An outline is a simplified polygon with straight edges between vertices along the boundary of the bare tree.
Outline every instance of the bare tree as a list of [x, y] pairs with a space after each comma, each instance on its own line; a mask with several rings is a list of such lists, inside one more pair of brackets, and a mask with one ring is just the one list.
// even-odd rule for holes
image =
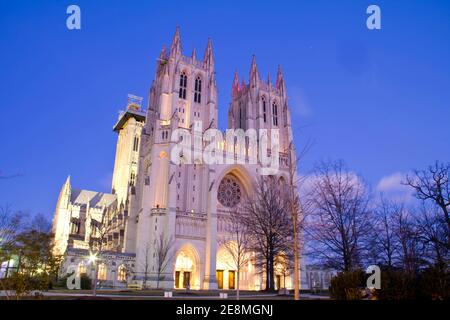
[[434, 204], [428, 205], [423, 202], [415, 216], [415, 226], [417, 230], [417, 236], [424, 248], [424, 257], [431, 263], [439, 266], [443, 266], [447, 264], [449, 259], [448, 240], [448, 235], [445, 223], [443, 223], [442, 215], [439, 214], [439, 208]]
[[11, 179], [22, 176], [23, 175], [19, 173], [7, 175], [3, 175], [1, 169], [0, 171], [0, 180], [7, 179]]
[[10, 258], [11, 248], [14, 243], [22, 225], [22, 218], [19, 212], [14, 213], [12, 210], [10, 205], [0, 206], [0, 263]]
[[375, 210], [375, 215], [374, 219], [375, 231], [373, 242], [371, 249], [373, 253], [373, 259], [375, 262], [390, 268], [394, 267], [395, 262], [398, 257], [399, 248], [394, 227], [394, 216], [404, 209], [402, 204], [398, 204], [385, 198], [381, 195], [379, 204]]
[[300, 300], [300, 269], [299, 262], [301, 254], [299, 244], [299, 237], [304, 228], [304, 224], [307, 214], [305, 207], [300, 200], [299, 191], [298, 187], [300, 182], [298, 176], [298, 163], [308, 151], [311, 146], [311, 143], [306, 144], [298, 158], [296, 155], [294, 145], [292, 140], [289, 145], [288, 177], [287, 190], [283, 194], [286, 198], [288, 204], [291, 217], [293, 237], [292, 246], [293, 258], [294, 280], [294, 300]]
[[360, 177], [348, 171], [342, 160], [335, 162], [323, 162], [317, 166], [312, 183], [308, 198], [311, 206], [311, 213], [306, 230], [309, 245], [310, 253], [324, 262], [325, 266], [344, 271], [350, 271], [360, 266], [361, 261], [368, 248], [367, 241], [372, 231], [372, 226], [370, 220], [370, 211], [368, 207], [369, 198], [366, 186]]
[[163, 231], [159, 236], [155, 244], [155, 260], [157, 276], [157, 284], [156, 288], [159, 289], [159, 284], [161, 279], [162, 274], [164, 274], [168, 264], [172, 259], [172, 248], [174, 243], [173, 238], [166, 236]]
[[108, 236], [115, 228], [111, 221], [111, 212], [105, 208], [102, 213], [100, 221], [93, 219], [90, 220], [90, 231], [89, 242], [90, 254], [92, 258], [92, 262], [94, 265], [93, 293], [93, 296], [96, 296], [97, 292], [98, 274], [98, 262], [103, 260], [102, 255], [106, 248], [105, 247], [108, 241]]
[[420, 251], [420, 246], [417, 229], [411, 214], [409, 211], [402, 207], [394, 213], [392, 221], [396, 240], [400, 249], [399, 252], [399, 263], [404, 270], [411, 275], [415, 275], [419, 268], [421, 258]]
[[243, 202], [243, 219], [245, 225], [251, 236], [252, 250], [256, 255], [256, 266], [261, 272], [265, 272], [266, 278], [266, 290], [274, 290], [274, 264], [276, 256], [282, 252], [289, 252], [291, 248], [291, 242], [293, 237], [292, 232], [289, 204], [283, 196], [283, 190], [273, 176], [262, 177], [254, 184], [253, 193]]
[[425, 170], [415, 170], [413, 176], [407, 176], [405, 184], [414, 188], [416, 198], [425, 201], [430, 201], [437, 205], [441, 209], [443, 217], [443, 222], [446, 226], [447, 238], [447, 248], [450, 248], [450, 179], [450, 163], [441, 163], [437, 161]]
[[51, 230], [51, 223], [47, 217], [43, 214], [42, 213], [38, 213], [38, 214], [31, 216], [24, 224], [24, 229], [29, 230], [33, 230], [44, 233], [49, 233]]
[[381, 202], [376, 211], [375, 230], [376, 230], [373, 249], [376, 256], [376, 262], [391, 268], [394, 267], [400, 267], [408, 273], [414, 276], [421, 267], [426, 264], [434, 264], [438, 266], [444, 266], [448, 260], [448, 256], [446, 224], [443, 222], [443, 218], [439, 211], [440, 209], [432, 202], [427, 204], [424, 200], [418, 206], [407, 209], [403, 204], [390, 201], [382, 197]]
[[250, 260], [251, 254], [251, 245], [249, 231], [243, 217], [243, 213], [239, 206], [237, 206], [230, 212], [228, 229], [230, 237], [221, 241], [221, 243], [231, 258], [233, 263], [232, 267], [237, 271], [237, 286], [236, 295], [238, 301], [240, 298], [240, 281], [242, 269], [247, 265]]
[[145, 246], [143, 246], [143, 249], [145, 260], [141, 265], [144, 271], [143, 274], [143, 284], [142, 289], [147, 289], [147, 283], [149, 278], [150, 270], [150, 255], [151, 247], [150, 243], [147, 242]]

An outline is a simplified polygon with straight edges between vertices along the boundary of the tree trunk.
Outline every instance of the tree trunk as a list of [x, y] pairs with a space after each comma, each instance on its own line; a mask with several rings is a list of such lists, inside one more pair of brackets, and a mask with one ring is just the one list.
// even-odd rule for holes
[[299, 274], [300, 276], [299, 269], [299, 259], [298, 244], [297, 223], [297, 219], [294, 218], [295, 223], [294, 224], [294, 300], [298, 300], [300, 299], [299, 294]]
[[270, 254], [270, 259], [269, 263], [270, 267], [270, 275], [269, 290], [274, 290], [274, 255], [272, 251]]
[[97, 263], [95, 263], [94, 266], [94, 279], [93, 292], [93, 296], [96, 296], [98, 277]]
[[238, 268], [237, 271], [237, 288], [236, 295], [238, 301], [240, 298], [240, 268]]

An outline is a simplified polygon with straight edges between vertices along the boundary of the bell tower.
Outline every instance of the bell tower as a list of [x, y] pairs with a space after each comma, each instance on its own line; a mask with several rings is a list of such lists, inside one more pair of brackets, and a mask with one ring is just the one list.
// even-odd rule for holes
[[290, 111], [288, 105], [285, 83], [282, 71], [280, 66], [278, 66], [276, 82], [277, 83], [273, 84], [269, 74], [266, 81], [261, 79], [258, 69], [255, 55], [253, 55], [250, 68], [248, 85], [243, 79], [240, 83], [237, 71], [235, 74], [232, 85], [232, 100], [230, 104], [228, 115], [228, 120], [229, 128], [241, 128], [245, 130], [250, 129], [279, 129], [279, 134], [280, 152], [288, 152], [289, 146], [292, 136]]
[[[156, 254], [157, 244], [164, 240], [175, 240], [176, 232], [176, 217], [185, 213], [198, 214], [206, 212], [207, 198], [201, 191], [209, 180], [209, 170], [197, 159], [186, 159], [186, 155], [179, 154], [180, 163], [174, 163], [171, 158], [171, 152], [181, 136], [194, 138], [196, 132], [201, 133], [209, 128], [217, 128], [217, 89], [215, 77], [212, 41], [208, 40], [203, 59], [198, 59], [195, 48], [190, 56], [184, 56], [179, 27], [177, 28], [168, 52], [164, 46], [157, 60], [155, 77], [150, 89], [145, 126], [142, 130], [139, 152], [139, 164], [135, 196], [130, 198], [130, 214], [125, 237], [125, 251], [136, 252], [136, 280], [141, 281], [153, 281], [144, 276], [144, 269], [153, 274], [157, 268], [155, 259], [148, 259]], [[164, 273], [164, 280], [160, 285], [171, 289], [174, 285], [173, 267], [170, 263]]]
[[118, 135], [112, 185], [112, 193], [117, 195], [118, 204], [124, 206], [128, 199], [129, 193], [134, 193], [137, 174], [139, 156], [139, 148], [142, 130], [145, 120], [145, 113], [141, 111], [141, 104], [142, 98], [132, 95], [128, 95], [128, 103], [125, 111], [121, 112], [118, 119], [113, 129]]

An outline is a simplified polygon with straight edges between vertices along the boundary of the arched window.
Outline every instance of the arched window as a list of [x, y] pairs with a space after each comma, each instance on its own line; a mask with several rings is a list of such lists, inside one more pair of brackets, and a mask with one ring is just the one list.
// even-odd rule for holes
[[276, 102], [273, 102], [272, 107], [273, 123], [274, 126], [278, 126], [278, 110]]
[[117, 276], [117, 280], [121, 282], [126, 282], [127, 280], [127, 270], [125, 266], [124, 265], [120, 265], [122, 266], [119, 266]]
[[133, 150], [133, 151], [137, 152], [138, 151], [139, 143], [139, 137], [137, 135], [134, 137]]
[[79, 275], [86, 274], [87, 274], [86, 267], [86, 263], [85, 265], [84, 261], [81, 261], [78, 266], [78, 273]]
[[267, 120], [266, 104], [266, 102], [265, 97], [262, 97], [262, 102], [263, 114], [263, 118], [265, 124]]
[[217, 197], [218, 201], [224, 206], [229, 208], [233, 208], [240, 202], [242, 195], [241, 185], [238, 181], [234, 176], [230, 174], [223, 178], [219, 185]]
[[199, 103], [201, 103], [201, 97], [202, 85], [202, 81], [200, 76], [198, 76], [195, 81], [194, 99], [194, 102]]
[[187, 76], [185, 72], [182, 72], [180, 76], [180, 85], [179, 94], [179, 98], [184, 99], [186, 99], [187, 81]]
[[131, 187], [135, 186], [135, 180], [136, 178], [135, 173], [132, 172], [130, 176], [130, 186], [133, 186]]
[[98, 280], [104, 281], [107, 280], [107, 268], [105, 264], [104, 263], [100, 263], [98, 267]]

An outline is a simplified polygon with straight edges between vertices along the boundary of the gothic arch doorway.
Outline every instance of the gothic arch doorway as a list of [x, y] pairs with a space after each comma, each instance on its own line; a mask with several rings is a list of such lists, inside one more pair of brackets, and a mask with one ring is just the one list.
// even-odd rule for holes
[[236, 289], [237, 285], [237, 267], [236, 263], [235, 256], [233, 249], [234, 242], [231, 241], [222, 245], [217, 252], [216, 269], [216, 277], [218, 285], [218, 289], [227, 289], [231, 290]]
[[184, 245], [178, 252], [176, 256], [174, 272], [174, 287], [177, 289], [200, 289], [199, 264], [199, 257], [197, 252], [195, 248], [191, 245]]

